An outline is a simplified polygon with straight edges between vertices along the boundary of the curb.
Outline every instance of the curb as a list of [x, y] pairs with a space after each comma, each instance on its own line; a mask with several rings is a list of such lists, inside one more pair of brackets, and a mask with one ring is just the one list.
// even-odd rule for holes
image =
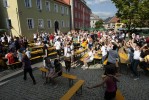
[[[0, 82], [3, 82], [9, 80], [18, 76], [18, 75], [22, 75], [23, 73], [23, 69], [21, 69], [19, 70], [4, 76], [0, 78]], [[40, 63], [33, 64], [32, 67], [33, 70], [37, 70], [39, 65], [39, 68], [42, 64], [42, 62], [38, 62]], [[37, 67], [37, 65], [38, 65], [38, 66]]]

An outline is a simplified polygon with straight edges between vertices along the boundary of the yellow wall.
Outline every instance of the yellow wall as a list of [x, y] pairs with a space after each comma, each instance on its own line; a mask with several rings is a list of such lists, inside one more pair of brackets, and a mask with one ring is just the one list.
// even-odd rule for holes
[[[61, 14], [60, 6], [59, 7], [59, 11], [58, 13], [54, 12], [54, 3], [56, 3], [56, 2], [52, 0], [48, 0], [50, 1], [50, 9], [49, 13], [47, 10], [46, 12], [45, 3], [46, 0], [42, 0], [42, 8], [41, 12], [37, 9], [36, 2], [36, 0], [32, 0], [32, 7], [30, 8], [26, 8], [24, 3], [22, 3], [22, 0], [18, 0], [18, 5], [19, 3], [18, 8], [19, 8], [18, 10], [22, 13], [20, 14], [19, 14], [21, 26], [22, 34], [23, 34], [28, 37], [31, 38], [32, 38], [32, 34], [36, 32], [38, 31], [36, 30], [42, 31], [51, 32], [49, 33], [54, 32], [54, 21], [57, 20], [61, 22], [61, 20], [64, 20], [65, 24], [67, 23], [65, 22], [69, 20], [70, 23], [70, 12], [69, 15], [66, 15], [66, 13], [63, 17]], [[29, 28], [28, 30], [27, 23], [27, 18], [33, 18], [34, 20], [34, 29], [30, 30]], [[38, 19], [43, 19], [44, 21], [44, 27], [43, 29], [39, 29], [38, 26]], [[70, 26], [69, 28], [67, 27], [61, 28], [61, 23], [59, 23], [59, 27], [62, 32], [67, 32], [70, 30]], [[49, 18], [52, 22], [52, 28], [48, 28], [47, 23], [47, 21]], [[59, 5], [62, 5], [62, 4], [59, 3]], [[69, 10], [69, 6], [67, 6], [68, 8]], [[64, 6], [65, 8], [65, 5]]]
[[[33, 33], [37, 32], [38, 23], [38, 19], [43, 19], [44, 21], [44, 27], [45, 28], [41, 29], [38, 28], [39, 31], [54, 32], [54, 22], [56, 19], [59, 23], [59, 27], [60, 31], [64, 32], [68, 32], [70, 29], [70, 27], [66, 27], [66, 21], [70, 21], [68, 22], [71, 23], [70, 18], [70, 6], [62, 4], [62, 3], [57, 2], [54, 0], [47, 0], [48, 1], [50, 1], [50, 12], [46, 11], [45, 2], [46, 0], [43, 0], [42, 1], [42, 10], [40, 13], [39, 10], [37, 8], [36, 4], [36, 0], [31, 0], [32, 2], [32, 7], [30, 8], [25, 7], [25, 5], [24, 0], [8, 0], [9, 7], [7, 8], [6, 9], [3, 5], [3, 0], [0, 0], [0, 13], [1, 11], [0, 17], [2, 20], [0, 22], [0, 28], [6, 28], [6, 18], [10, 18], [12, 23], [13, 29], [11, 29], [12, 34], [16, 36], [20, 35], [24, 35], [31, 39]], [[33, 18], [34, 20], [34, 29], [28, 29], [27, 22], [27, 18]], [[60, 5], [63, 5], [65, 10], [65, 7], [68, 7], [69, 13], [67, 16], [66, 13], [62, 16], [61, 11]], [[58, 13], [54, 12], [54, 3], [58, 4], [59, 8], [59, 9]], [[47, 20], [50, 19], [52, 22], [52, 28], [48, 28], [47, 24]], [[63, 19], [65, 23], [65, 28], [61, 27], [61, 22]]]
[[1, 14], [2, 18], [2, 24], [0, 24], [4, 27], [2, 28], [7, 28], [6, 19], [6, 18], [11, 19], [11, 22], [13, 27], [10, 31], [9, 29], [9, 32], [14, 33], [12, 34], [17, 36], [20, 35], [19, 30], [19, 28], [18, 23], [19, 23], [16, 14], [17, 16], [16, 12], [17, 6], [17, 2], [15, 2], [12, 0], [7, 0], [9, 1], [8, 4], [9, 6], [8, 7], [4, 7], [3, 2], [3, 0], [0, 0], [1, 8], [0, 8], [2, 12], [2, 16]]

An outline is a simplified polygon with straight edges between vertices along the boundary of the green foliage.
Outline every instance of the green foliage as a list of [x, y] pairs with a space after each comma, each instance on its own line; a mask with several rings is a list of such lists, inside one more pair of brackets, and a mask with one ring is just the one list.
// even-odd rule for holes
[[96, 27], [95, 25], [96, 30], [98, 28], [103, 28], [103, 20], [100, 20], [95, 23]]
[[118, 18], [119, 17], [121, 20], [121, 22], [124, 22], [128, 28], [129, 30], [132, 27], [145, 27], [145, 26], [149, 27], [149, 9], [148, 4], [149, 6], [149, 1], [147, 0], [112, 0], [112, 1], [115, 5], [118, 10], [116, 14]]

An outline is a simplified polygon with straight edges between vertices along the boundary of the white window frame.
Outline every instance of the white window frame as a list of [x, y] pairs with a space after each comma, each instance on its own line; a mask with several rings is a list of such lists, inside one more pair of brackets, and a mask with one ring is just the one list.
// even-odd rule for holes
[[3, 6], [7, 8], [8, 6], [9, 8], [9, 5], [8, 0], [3, 0]]
[[[29, 30], [35, 29], [34, 28], [34, 19], [32, 18], [27, 18], [27, 26]], [[32, 25], [30, 27], [28, 21], [31, 20]]]
[[[40, 28], [44, 28], [44, 20], [42, 19], [38, 19], [38, 27]], [[40, 24], [40, 22], [41, 22], [41, 23]]]
[[24, 0], [25, 6], [25, 7], [30, 8], [32, 7], [32, 1], [30, 0]]
[[[37, 9], [42, 10], [42, 0], [36, 0], [36, 3]], [[39, 3], [37, 2], [40, 1]]]
[[65, 12], [63, 4], [61, 7], [61, 14], [64, 14]]
[[[52, 22], [49, 18], [47, 21], [47, 27], [49, 28], [52, 28]], [[49, 26], [49, 21], [50, 23], [50, 27]]]
[[54, 12], [57, 12], [58, 14], [58, 4], [55, 3], [54, 6]]
[[[45, 3], [46, 11], [50, 11], [51, 10], [50, 6], [51, 8], [50, 1], [45, 1]], [[48, 6], [47, 4], [48, 2]]]
[[65, 23], [63, 19], [61, 22], [61, 26], [64, 28], [65, 27]]

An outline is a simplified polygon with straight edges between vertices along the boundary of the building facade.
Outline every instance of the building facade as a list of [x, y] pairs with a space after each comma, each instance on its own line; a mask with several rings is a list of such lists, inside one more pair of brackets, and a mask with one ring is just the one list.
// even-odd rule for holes
[[90, 16], [90, 24], [91, 28], [95, 28], [96, 27], [95, 23], [100, 20], [99, 16], [92, 13]]
[[70, 5], [66, 4], [64, 1], [58, 0], [0, 0], [0, 12], [2, 12], [0, 15], [0, 19], [3, 19], [0, 21], [2, 21], [0, 25], [1, 28], [8, 29], [8, 32], [11, 33], [16, 36], [23, 35], [29, 37], [27, 38], [31, 38], [32, 34], [36, 32], [42, 32], [40, 31], [51, 32], [49, 33], [59, 30], [63, 32], [68, 32], [70, 29], [71, 18], [70, 17]]
[[64, 1], [68, 4], [72, 5], [71, 6], [71, 15], [72, 29], [83, 29], [91, 27], [90, 26], [90, 16], [91, 10], [87, 5], [85, 1], [86, 0], [62, 0]]

